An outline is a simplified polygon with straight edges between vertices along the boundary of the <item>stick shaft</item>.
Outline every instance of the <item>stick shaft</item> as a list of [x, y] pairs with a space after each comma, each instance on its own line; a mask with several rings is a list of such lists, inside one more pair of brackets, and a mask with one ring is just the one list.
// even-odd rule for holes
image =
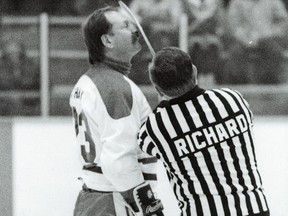
[[137, 19], [133, 14], [131, 10], [129, 8], [124, 2], [120, 1], [119, 0], [119, 5], [130, 15], [136, 24], [139, 30], [142, 35], [144, 40], [147, 45], [149, 50], [153, 57], [155, 56], [155, 52], [146, 35], [142, 27]]

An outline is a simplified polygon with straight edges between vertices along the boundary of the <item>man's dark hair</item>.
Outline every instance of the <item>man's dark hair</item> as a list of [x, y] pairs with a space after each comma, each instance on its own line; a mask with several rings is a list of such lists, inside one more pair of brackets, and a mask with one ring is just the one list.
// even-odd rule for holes
[[112, 25], [107, 19], [105, 15], [106, 12], [113, 11], [117, 11], [116, 7], [107, 6], [109, 7], [102, 8], [95, 11], [91, 14], [83, 25], [83, 30], [85, 43], [87, 47], [89, 55], [89, 63], [92, 64], [103, 61], [105, 57], [104, 50], [104, 44], [102, 43], [101, 36], [104, 34], [108, 34], [112, 27]]
[[191, 59], [189, 55], [183, 51], [178, 48], [174, 47], [167, 47], [157, 52], [149, 69], [150, 78], [152, 82], [158, 90], [168, 96], [172, 97], [176, 97], [180, 96], [184, 94], [195, 87], [196, 83], [196, 79], [197, 73], [193, 68]]

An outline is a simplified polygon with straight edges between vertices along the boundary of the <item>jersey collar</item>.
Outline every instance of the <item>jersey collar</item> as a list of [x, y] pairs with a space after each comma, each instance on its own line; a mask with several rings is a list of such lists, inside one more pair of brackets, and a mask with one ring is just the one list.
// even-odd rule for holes
[[197, 85], [196, 85], [193, 89], [181, 96], [176, 98], [174, 98], [168, 101], [168, 100], [161, 101], [159, 105], [156, 107], [164, 107], [169, 105], [176, 104], [182, 102], [184, 102], [191, 99], [195, 98], [201, 94], [205, 92], [205, 90], [201, 88]]
[[106, 57], [104, 61], [102, 62], [107, 65], [111, 68], [117, 71], [126, 76], [130, 73], [131, 65], [132, 67], [131, 63], [121, 62], [117, 61], [113, 59], [109, 58]]

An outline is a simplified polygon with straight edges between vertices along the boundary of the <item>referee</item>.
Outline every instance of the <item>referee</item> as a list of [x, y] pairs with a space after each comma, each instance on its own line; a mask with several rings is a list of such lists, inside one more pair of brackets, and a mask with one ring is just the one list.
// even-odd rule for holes
[[269, 210], [262, 185], [262, 181], [257, 166], [254, 144], [252, 114], [248, 104], [238, 92], [227, 88], [208, 90], [200, 88], [197, 84], [197, 69], [192, 63], [189, 55], [177, 48], [169, 47], [163, 49], [156, 54], [149, 69], [151, 80], [155, 87], [165, 100], [160, 103], [142, 126], [138, 135], [138, 142], [141, 149], [151, 155], [155, 156], [163, 162], [170, 182], [183, 216], [270, 216]]

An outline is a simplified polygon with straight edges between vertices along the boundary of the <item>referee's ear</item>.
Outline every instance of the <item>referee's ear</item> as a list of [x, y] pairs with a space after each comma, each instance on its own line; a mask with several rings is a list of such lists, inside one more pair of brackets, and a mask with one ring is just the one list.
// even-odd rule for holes
[[173, 97], [168, 96], [161, 91], [156, 85], [155, 88], [158, 94], [158, 100], [159, 102], [165, 100], [169, 100], [173, 98]]
[[198, 80], [197, 75], [198, 77], [198, 71], [197, 67], [193, 64], [192, 63], [193, 76], [195, 80], [195, 84], [197, 85], [198, 84]]
[[164, 95], [156, 85], [155, 84], [155, 88], [157, 92], [161, 97], [164, 96]]
[[192, 65], [193, 72], [195, 75], [196, 78], [198, 74], [198, 72], [197, 68], [193, 63]]

